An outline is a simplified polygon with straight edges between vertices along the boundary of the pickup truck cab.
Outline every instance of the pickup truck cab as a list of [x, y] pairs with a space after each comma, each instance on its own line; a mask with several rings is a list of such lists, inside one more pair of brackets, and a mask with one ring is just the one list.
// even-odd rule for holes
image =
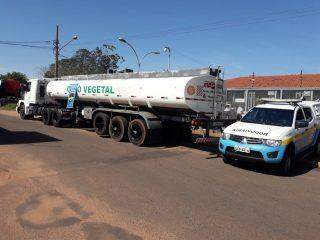
[[304, 101], [292, 100], [288, 101], [274, 100], [257, 106], [253, 108], [239, 121], [227, 127], [223, 132], [222, 136], [219, 141], [219, 149], [223, 156], [225, 162], [229, 163], [234, 160], [248, 160], [273, 164], [280, 164], [284, 174], [290, 174], [294, 162], [297, 157], [311, 153], [320, 154], [320, 140], [319, 136], [320, 122], [320, 102], [314, 101]]

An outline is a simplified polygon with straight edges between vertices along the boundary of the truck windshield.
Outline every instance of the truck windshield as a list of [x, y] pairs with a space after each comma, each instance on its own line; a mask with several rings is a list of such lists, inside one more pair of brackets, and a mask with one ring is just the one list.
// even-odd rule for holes
[[292, 126], [293, 118], [294, 114], [294, 110], [281, 109], [261, 108], [252, 108], [241, 120], [241, 122], [245, 122], [252, 123], [268, 125], [283, 126], [288, 126], [286, 127]]

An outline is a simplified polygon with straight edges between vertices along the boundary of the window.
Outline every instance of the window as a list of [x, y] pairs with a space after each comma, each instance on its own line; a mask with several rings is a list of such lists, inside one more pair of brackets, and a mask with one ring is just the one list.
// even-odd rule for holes
[[[243, 122], [253, 123], [260, 124], [268, 125], [281, 126], [285, 126], [287, 127], [292, 126], [294, 110], [284, 109], [278, 109], [266, 108], [256, 107], [252, 109], [240, 120]], [[302, 111], [301, 111], [303, 119], [304, 119], [304, 117]]]
[[45, 86], [44, 85], [40, 85], [39, 88], [39, 92], [40, 98], [44, 98], [45, 96]]
[[299, 108], [297, 112], [296, 119], [296, 121], [300, 121], [305, 120], [303, 113], [301, 108]]
[[315, 106], [314, 104], [314, 108], [316, 116], [319, 117], [320, 115], [320, 104], [316, 104]]
[[304, 107], [303, 110], [305, 114], [306, 120], [309, 122], [311, 122], [313, 118], [311, 109], [307, 107]]

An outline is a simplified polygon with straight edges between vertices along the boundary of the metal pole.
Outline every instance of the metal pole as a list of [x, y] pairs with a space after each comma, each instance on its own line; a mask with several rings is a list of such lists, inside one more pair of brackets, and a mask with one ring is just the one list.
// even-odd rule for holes
[[141, 63], [138, 55], [136, 51], [132, 45], [126, 41], [125, 43], [133, 50], [137, 60], [138, 66], [138, 73], [140, 73], [140, 69]]
[[171, 50], [169, 51], [168, 62], [168, 70], [170, 73], [171, 69]]
[[140, 62], [139, 63], [139, 72], [141, 67], [141, 66], [145, 58], [150, 55], [155, 54], [160, 54], [160, 52], [149, 52], [145, 54], [144, 53], [143, 57], [142, 57]]
[[168, 52], [168, 62], [167, 71], [170, 72], [171, 66], [171, 48], [169, 47], [164, 47], [163, 51], [166, 52]]
[[58, 67], [59, 63], [59, 25], [56, 26], [56, 31], [55, 46], [54, 45], [55, 53], [55, 77], [58, 78], [59, 76], [59, 65]]

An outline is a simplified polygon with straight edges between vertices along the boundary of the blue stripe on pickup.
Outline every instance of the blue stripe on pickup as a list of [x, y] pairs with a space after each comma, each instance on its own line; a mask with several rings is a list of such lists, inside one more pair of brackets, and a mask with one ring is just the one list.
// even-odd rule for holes
[[[225, 155], [226, 153], [226, 148], [229, 147], [234, 148], [235, 146], [246, 147], [250, 149], [250, 151], [254, 151], [259, 152], [261, 153], [263, 157], [263, 161], [267, 163], [279, 163], [282, 161], [284, 154], [286, 146], [284, 146], [272, 147], [261, 144], [245, 144], [233, 141], [220, 138], [219, 143], [219, 149], [221, 153]], [[267, 154], [278, 150], [278, 154], [276, 158], [269, 158]], [[254, 160], [254, 157], [248, 157], [248, 159]], [[256, 159], [257, 161], [260, 159]], [[245, 157], [246, 156], [242, 157], [245, 158]]]

